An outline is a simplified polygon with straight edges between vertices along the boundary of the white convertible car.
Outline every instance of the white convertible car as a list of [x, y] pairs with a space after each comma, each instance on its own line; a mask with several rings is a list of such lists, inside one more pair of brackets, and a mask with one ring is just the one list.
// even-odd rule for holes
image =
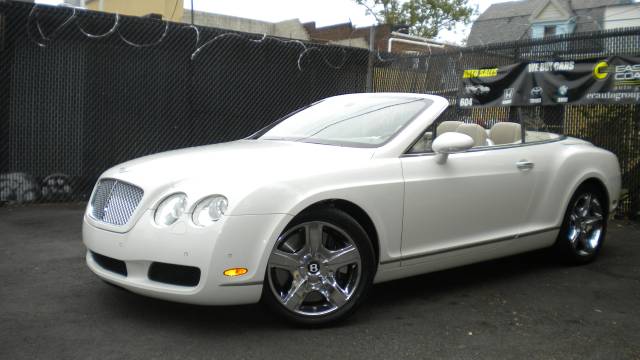
[[304, 324], [322, 324], [346, 317], [364, 300], [372, 284], [548, 247], [572, 263], [585, 263], [595, 259], [604, 241], [608, 216], [617, 206], [621, 179], [617, 156], [582, 140], [522, 127], [519, 123], [500, 122], [487, 129], [479, 125], [438, 119], [449, 104], [444, 98], [419, 94], [381, 93], [344, 95], [326, 99], [291, 114], [244, 140], [167, 152], [130, 161], [106, 171], [97, 182], [84, 217], [83, 234], [88, 267], [103, 280], [137, 293], [167, 300], [198, 304], [221, 305], [255, 303], [262, 299], [285, 318]]

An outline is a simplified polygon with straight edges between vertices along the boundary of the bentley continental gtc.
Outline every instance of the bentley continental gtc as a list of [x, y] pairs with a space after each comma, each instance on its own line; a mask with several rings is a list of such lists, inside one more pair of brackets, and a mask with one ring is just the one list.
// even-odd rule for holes
[[445, 120], [443, 114], [449, 104], [444, 98], [422, 94], [380, 93], [345, 95], [327, 98], [282, 118], [246, 139], [161, 153], [126, 162], [104, 172], [97, 181], [84, 216], [83, 231], [87, 265], [100, 279], [136, 293], [171, 301], [208, 305], [248, 304], [263, 301], [283, 318], [304, 324], [323, 324], [345, 318], [364, 301], [373, 284], [544, 248], [569, 263], [584, 264], [595, 259], [603, 245], [609, 214], [616, 208], [621, 185], [620, 168], [615, 155], [582, 140], [548, 132], [544, 126], [533, 128], [526, 122], [499, 122], [468, 118], [465, 122]]

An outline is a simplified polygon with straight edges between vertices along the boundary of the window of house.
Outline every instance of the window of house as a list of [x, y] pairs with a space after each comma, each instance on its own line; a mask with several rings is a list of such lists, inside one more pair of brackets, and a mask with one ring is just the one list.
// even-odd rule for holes
[[544, 26], [544, 38], [545, 38], [557, 35], [556, 34], [556, 30], [557, 26], [555, 25]]

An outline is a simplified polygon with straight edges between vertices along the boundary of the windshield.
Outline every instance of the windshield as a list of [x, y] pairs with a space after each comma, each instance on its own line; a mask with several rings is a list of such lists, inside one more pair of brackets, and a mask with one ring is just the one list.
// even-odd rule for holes
[[377, 147], [387, 142], [392, 138], [412, 120], [432, 103], [427, 99], [396, 96], [383, 97], [379, 96], [370, 97], [346, 96], [326, 99], [289, 116], [269, 128], [258, 133], [252, 138], [266, 140], [283, 140], [358, 147]]

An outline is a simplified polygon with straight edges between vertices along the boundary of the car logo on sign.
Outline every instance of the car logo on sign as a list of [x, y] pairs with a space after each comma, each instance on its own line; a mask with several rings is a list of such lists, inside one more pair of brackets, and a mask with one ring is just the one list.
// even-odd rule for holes
[[568, 86], [564, 85], [558, 88], [558, 94], [561, 96], [566, 96], [568, 92]]
[[504, 98], [505, 100], [509, 100], [513, 99], [514, 88], [508, 88], [504, 90]]
[[465, 89], [466, 93], [469, 94], [478, 95], [482, 95], [490, 92], [491, 90], [489, 87], [481, 85], [467, 85]]
[[598, 63], [597, 63], [593, 70], [593, 74], [595, 78], [599, 80], [603, 80], [607, 78], [609, 74], [609, 65], [607, 61], [602, 61]]
[[534, 97], [540, 97], [543, 93], [543, 89], [539, 86], [532, 88], [531, 92], [531, 96]]

